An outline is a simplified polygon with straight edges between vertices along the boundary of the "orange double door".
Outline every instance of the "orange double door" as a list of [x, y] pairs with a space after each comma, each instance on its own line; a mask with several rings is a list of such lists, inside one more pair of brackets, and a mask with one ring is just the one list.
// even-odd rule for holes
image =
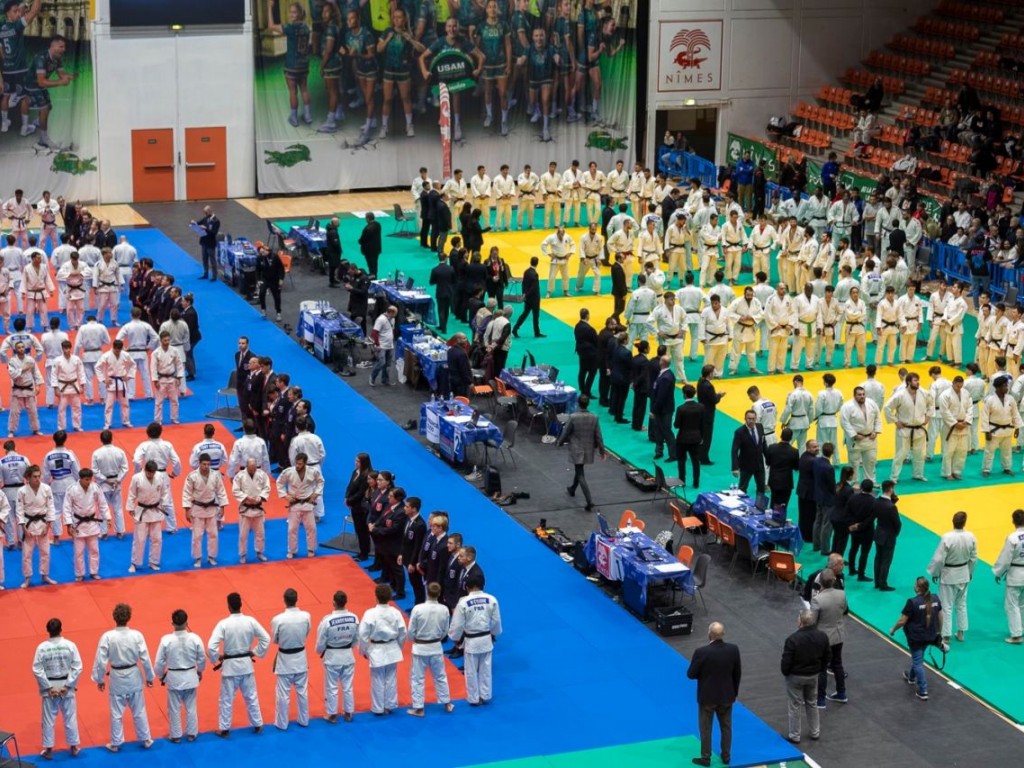
[[[132, 132], [133, 201], [138, 203], [149, 202], [166, 202], [180, 199], [193, 200], [223, 199], [227, 197], [227, 154], [226, 127], [191, 127], [183, 129], [183, 141], [179, 146], [174, 128], [139, 129]], [[179, 182], [184, 184], [184, 197], [178, 194]]]

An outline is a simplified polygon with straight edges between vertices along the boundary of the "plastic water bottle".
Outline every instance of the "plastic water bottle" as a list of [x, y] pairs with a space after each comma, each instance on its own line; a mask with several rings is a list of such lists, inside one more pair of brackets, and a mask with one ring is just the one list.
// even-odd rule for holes
[[431, 403], [432, 405], [435, 404], [436, 400], [436, 396], [433, 392], [431, 395]]

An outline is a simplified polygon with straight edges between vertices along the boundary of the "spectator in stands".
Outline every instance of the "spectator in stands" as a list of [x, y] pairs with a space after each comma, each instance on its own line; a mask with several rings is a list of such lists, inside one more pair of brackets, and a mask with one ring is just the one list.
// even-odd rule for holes
[[866, 148], [871, 145], [875, 133], [877, 129], [877, 119], [874, 113], [865, 109], [861, 109], [859, 115], [853, 134], [854, 145], [853, 150], [855, 155], [862, 156]]
[[894, 162], [890, 169], [895, 172], [913, 175], [916, 174], [918, 163], [917, 159], [914, 155], [912, 150], [908, 150], [906, 154]]
[[969, 83], [964, 83], [961, 87], [956, 99], [956, 105], [962, 114], [974, 110], [980, 110], [981, 104], [977, 91]]
[[450, 392], [457, 396], [468, 397], [469, 387], [472, 382], [472, 377], [468, 354], [469, 343], [466, 335], [459, 331], [451, 338], [447, 357], [449, 376], [449, 385]]
[[984, 233], [979, 231], [970, 242], [967, 248], [967, 264], [971, 277], [971, 294], [976, 300], [980, 293], [987, 292], [990, 280], [990, 271], [992, 259], [992, 255], [987, 247]]
[[955, 135], [955, 129], [959, 119], [959, 114], [955, 106], [951, 97], [946, 97], [942, 108], [939, 113], [937, 128], [943, 138], [947, 140], [952, 140], [951, 137]]

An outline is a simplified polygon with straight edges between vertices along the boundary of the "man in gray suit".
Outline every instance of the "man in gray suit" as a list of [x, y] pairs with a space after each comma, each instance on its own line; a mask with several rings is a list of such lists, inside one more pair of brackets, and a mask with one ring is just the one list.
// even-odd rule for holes
[[834, 674], [836, 683], [836, 693], [827, 695], [827, 671], [823, 669], [818, 676], [818, 709], [825, 708], [826, 699], [841, 703], [847, 703], [846, 680], [842, 659], [842, 652], [845, 635], [845, 618], [848, 613], [848, 605], [845, 591], [836, 587], [836, 575], [831, 569], [825, 569], [819, 574], [818, 578], [821, 589], [811, 600], [811, 609], [815, 615], [818, 629], [825, 633], [829, 640], [831, 653], [829, 665]]
[[578, 410], [570, 416], [558, 440], [559, 447], [568, 441], [570, 455], [575, 471], [572, 483], [566, 489], [570, 496], [574, 496], [578, 486], [582, 489], [586, 502], [585, 509], [590, 512], [593, 508], [592, 498], [584, 473], [584, 465], [594, 463], [595, 452], [599, 452], [603, 461], [607, 457], [601, 433], [600, 424], [596, 415], [588, 411], [590, 399], [586, 394], [580, 394], [578, 401]]

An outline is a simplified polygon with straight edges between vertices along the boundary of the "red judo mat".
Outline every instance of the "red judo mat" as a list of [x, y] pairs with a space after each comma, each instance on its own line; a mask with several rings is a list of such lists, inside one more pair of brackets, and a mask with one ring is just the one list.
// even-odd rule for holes
[[[203, 429], [204, 423], [213, 423], [216, 427], [214, 438], [224, 444], [228, 455], [236, 438], [233, 428], [219, 421], [176, 425], [164, 424], [162, 438], [172, 443], [182, 463], [182, 473], [171, 480], [172, 494], [179, 527], [187, 526], [181, 505], [185, 477], [190, 470], [189, 461], [193, 446], [204, 439]], [[130, 429], [113, 429], [113, 442], [127, 453], [129, 465], [129, 473], [122, 485], [123, 497], [127, 498], [129, 480], [134, 471], [132, 463], [135, 451], [139, 444], [148, 439], [144, 427], [137, 426]], [[70, 432], [66, 444], [76, 455], [82, 467], [90, 467], [92, 452], [101, 446], [98, 431], [80, 433]], [[15, 437], [16, 450], [33, 463], [40, 463], [47, 452], [53, 448], [52, 437], [48, 435]], [[287, 510], [283, 501], [277, 496], [274, 478], [271, 478], [271, 498], [265, 507], [267, 518], [283, 518], [287, 516]], [[225, 475], [225, 484], [229, 499], [229, 503], [225, 516], [225, 523], [237, 523], [237, 504], [231, 494], [230, 484]], [[126, 514], [126, 526], [129, 531], [133, 530], [131, 516]]]
[[[299, 607], [311, 613], [313, 629], [308, 643], [310, 716], [316, 718], [324, 716], [323, 667], [313, 650], [316, 628], [321, 618], [332, 610], [333, 592], [342, 588], [349, 597], [348, 608], [360, 616], [374, 604], [372, 579], [350, 558], [346, 556], [322, 556], [317, 558], [187, 572], [150, 575], [143, 578], [115, 579], [26, 590], [8, 590], [0, 594], [0, 642], [3, 648], [3, 684], [0, 688], [0, 705], [4, 729], [17, 734], [23, 755], [41, 749], [39, 693], [31, 669], [35, 648], [46, 637], [45, 624], [52, 616], [62, 619], [65, 636], [77, 644], [85, 666], [76, 696], [82, 747], [102, 745], [109, 741], [109, 711], [106, 693], [100, 693], [89, 677], [101, 633], [113, 627], [111, 613], [115, 603], [128, 602], [134, 614], [130, 626], [144, 633], [151, 657], [155, 656], [161, 636], [171, 631], [170, 614], [180, 607], [189, 613], [189, 627], [207, 643], [216, 623], [227, 615], [226, 594], [237, 590], [243, 597], [243, 612], [257, 618], [268, 633], [272, 617], [283, 610], [282, 594], [289, 586], [299, 592]], [[198, 706], [201, 731], [216, 731], [220, 675], [208, 666], [199, 687]], [[265, 658], [255, 662], [257, 685], [265, 725], [273, 727], [275, 679], [272, 670], [274, 645]], [[166, 691], [157, 681], [146, 693], [146, 706], [153, 738], [169, 736]], [[370, 682], [367, 662], [358, 652], [354, 686], [357, 713], [370, 711]], [[400, 706], [407, 707], [410, 701], [410, 648], [407, 643], [398, 672]], [[446, 661], [452, 700], [465, 699], [464, 675]], [[248, 725], [241, 697], [235, 701], [233, 727]], [[134, 739], [134, 726], [126, 715], [126, 739]], [[57, 727], [57, 749], [65, 748], [60, 721]], [[432, 683], [427, 681], [427, 703], [435, 702]], [[293, 696], [291, 718], [297, 715]]]

